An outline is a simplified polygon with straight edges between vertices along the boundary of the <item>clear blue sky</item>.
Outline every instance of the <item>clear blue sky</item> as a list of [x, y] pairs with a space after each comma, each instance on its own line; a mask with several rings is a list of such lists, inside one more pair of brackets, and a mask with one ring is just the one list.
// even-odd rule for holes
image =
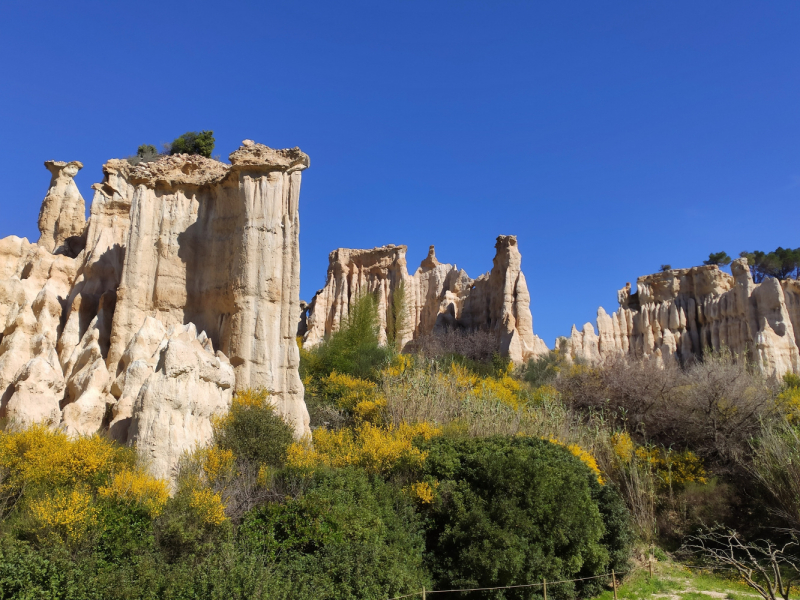
[[167, 142], [188, 130], [213, 129], [223, 158], [248, 137], [274, 147], [299, 146], [312, 157], [301, 191], [302, 297], [307, 300], [324, 284], [328, 252], [337, 247], [370, 247], [391, 243], [406, 243], [412, 272], [434, 243], [440, 260], [456, 263], [474, 277], [490, 269], [497, 234], [517, 234], [531, 295], [535, 329], [551, 346], [555, 337], [595, 317], [597, 306], [616, 309], [616, 289], [667, 262], [678, 268], [698, 264], [712, 252], [800, 245], [800, 2], [569, 2], [438, 1], [366, 2], [5, 2], [0, 6], [0, 237], [16, 233], [36, 241], [38, 208], [49, 183], [43, 160], [80, 160], [86, 165], [76, 181], [88, 202], [106, 159], [134, 154], [138, 144]]

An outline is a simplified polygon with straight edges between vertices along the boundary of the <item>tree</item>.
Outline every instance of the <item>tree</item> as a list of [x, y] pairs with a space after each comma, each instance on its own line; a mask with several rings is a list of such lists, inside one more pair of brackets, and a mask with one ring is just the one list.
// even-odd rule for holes
[[158, 160], [161, 156], [155, 146], [148, 144], [143, 144], [138, 147], [136, 155], [127, 158], [128, 162], [133, 165], [150, 162]]
[[313, 590], [308, 595], [294, 594], [290, 598], [389, 598], [431, 585], [423, 563], [423, 524], [409, 497], [396, 487], [353, 467], [344, 469], [315, 471], [307, 492], [282, 504], [270, 503], [259, 506], [246, 515], [239, 533], [240, 544], [254, 555], [272, 562], [273, 568], [288, 580], [309, 584]]
[[660, 271], [662, 272], [666, 272], [672, 270], [672, 266], [669, 264], [662, 264], [660, 267]]
[[199, 155], [210, 158], [215, 145], [215, 140], [213, 136], [213, 131], [204, 131], [198, 132], [188, 132], [175, 139], [171, 144], [169, 150], [169, 155], [182, 154]]
[[800, 579], [800, 559], [793, 555], [800, 546], [793, 532], [790, 541], [782, 545], [764, 539], [747, 543], [734, 531], [710, 530], [688, 538], [684, 547], [699, 554], [711, 563], [736, 570], [749, 586], [758, 592], [764, 600], [777, 600], [778, 593], [783, 600], [788, 600], [792, 586]]
[[407, 308], [405, 287], [405, 283], [401, 280], [391, 295], [391, 301], [388, 307], [386, 318], [387, 322], [387, 341], [389, 345], [397, 350], [402, 350], [399, 346], [401, 340], [399, 336], [406, 326], [407, 318]]
[[731, 263], [731, 259], [726, 252], [723, 251], [715, 253], [710, 253], [708, 259], [704, 261], [703, 265], [711, 265], [726, 266]]
[[379, 380], [380, 369], [388, 362], [392, 349], [379, 345], [379, 322], [377, 300], [373, 294], [367, 293], [351, 302], [349, 313], [342, 321], [339, 329], [317, 346], [301, 355], [301, 377], [310, 376], [316, 378], [325, 377], [334, 372], [364, 379]]
[[800, 248], [794, 249], [778, 247], [775, 251], [768, 253], [758, 250], [752, 252], [742, 251], [739, 256], [747, 259], [754, 282], [759, 283], [766, 277], [774, 277], [778, 279], [796, 278], [800, 277]]
[[[428, 452], [424, 465], [424, 480], [437, 483], [435, 498], [428, 512], [427, 556], [437, 587], [489, 587], [522, 584], [547, 579], [551, 581], [593, 576], [622, 566], [628, 551], [627, 516], [612, 489], [605, 490], [593, 472], [565, 448], [541, 439], [498, 436], [487, 438], [462, 438], [438, 437], [421, 446]], [[468, 595], [477, 598], [528, 599], [538, 597], [541, 591], [523, 588]], [[574, 593], [571, 584], [561, 584], [560, 593], [569, 596]], [[608, 510], [600, 509], [601, 502]]]
[[778, 247], [774, 252], [770, 254], [775, 256], [775, 277], [779, 279], [786, 279], [791, 277], [797, 279], [800, 274], [800, 248], [794, 249]]

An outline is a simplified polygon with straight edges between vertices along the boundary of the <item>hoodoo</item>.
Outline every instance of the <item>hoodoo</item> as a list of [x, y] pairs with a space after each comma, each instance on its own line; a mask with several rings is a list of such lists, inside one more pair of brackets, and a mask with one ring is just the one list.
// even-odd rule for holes
[[211, 415], [226, 411], [235, 388], [266, 387], [279, 411], [292, 423], [298, 436], [308, 432], [308, 418], [298, 371], [299, 354], [295, 339], [299, 301], [299, 195], [302, 171], [309, 166], [309, 157], [297, 148], [278, 151], [248, 140], [230, 156], [230, 164], [194, 155], [172, 155], [134, 166], [125, 160], [111, 160], [103, 166], [104, 181], [96, 185], [88, 223], [84, 218], [84, 202], [73, 180], [82, 163], [47, 161], [53, 177], [38, 220], [42, 238], [35, 244], [14, 236], [0, 240], [0, 412], [19, 424], [43, 421], [77, 435], [108, 429], [114, 438], [136, 444], [158, 476], [171, 476], [180, 453], [209, 440]]
[[533, 331], [529, 292], [521, 267], [521, 257], [515, 236], [498, 236], [492, 270], [474, 280], [455, 265], [439, 263], [432, 245], [427, 256], [413, 275], [408, 275], [406, 259], [407, 245], [390, 245], [368, 250], [340, 248], [330, 253], [326, 286], [316, 294], [309, 306], [304, 343], [308, 346], [315, 346], [326, 336], [336, 331], [347, 316], [353, 302], [364, 293], [373, 293], [377, 295], [380, 326], [379, 340], [386, 343], [393, 301], [397, 294], [402, 293], [404, 314], [395, 336], [401, 348], [411, 341], [433, 333], [436, 328], [452, 328], [467, 331], [484, 330], [496, 335], [498, 351], [515, 362], [520, 363], [549, 352], [547, 346]]
[[559, 338], [556, 344], [566, 357], [596, 362], [615, 355], [624, 354], [636, 357], [677, 358], [684, 360], [710, 350], [725, 348], [752, 361], [768, 376], [778, 378], [788, 372], [800, 373], [800, 280], [767, 278], [759, 284], [754, 283], [746, 258], [739, 258], [731, 264], [732, 276], [725, 273], [716, 265], [671, 270], [638, 278], [636, 293], [631, 293], [630, 283], [618, 292], [620, 308], [609, 316], [601, 306], [597, 317], [598, 335], [591, 323], [586, 323], [580, 332], [574, 325], [570, 337]]

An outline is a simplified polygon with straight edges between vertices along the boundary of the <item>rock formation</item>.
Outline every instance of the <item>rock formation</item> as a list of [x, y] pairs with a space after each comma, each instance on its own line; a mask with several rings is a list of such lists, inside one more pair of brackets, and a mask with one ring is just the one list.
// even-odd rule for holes
[[299, 368], [299, 354], [295, 339], [299, 301], [299, 193], [302, 173], [310, 161], [299, 149], [275, 150], [248, 140], [230, 156], [230, 165], [198, 156], [176, 155], [133, 166], [123, 159], [105, 163], [103, 183], [95, 184], [90, 219], [84, 220], [84, 202], [72, 178], [82, 166], [80, 162], [46, 162], [53, 177], [38, 220], [42, 238], [35, 244], [13, 236], [0, 240], [0, 413], [20, 424], [45, 421], [77, 436], [107, 429], [116, 440], [134, 442], [159, 475], [170, 476], [180, 453], [209, 440], [211, 414], [227, 410], [234, 389], [263, 386], [299, 435], [309, 432]]
[[65, 162], [48, 160], [45, 164], [52, 176], [49, 190], [42, 204], [38, 224], [41, 236], [37, 244], [49, 251], [59, 254], [68, 254], [74, 257], [81, 248], [70, 245], [72, 238], [80, 238], [85, 226], [85, 203], [74, 181], [74, 177], [83, 166], [80, 161]]
[[753, 361], [770, 377], [779, 377], [788, 372], [800, 373], [800, 282], [793, 280], [779, 281], [770, 277], [758, 284], [754, 283], [745, 259], [738, 259], [731, 264], [732, 276], [722, 271], [715, 265], [673, 270], [641, 277], [637, 281], [637, 292], [632, 294], [630, 283], [618, 293], [620, 308], [609, 316], [602, 307], [597, 312], [597, 335], [591, 323], [586, 323], [580, 332], [574, 325], [570, 337], [557, 339], [556, 346], [568, 358], [597, 362], [611, 356], [622, 354], [638, 357], [676, 358], [683, 360], [700, 355], [708, 349], [719, 350], [724, 347]]
[[401, 348], [413, 340], [432, 333], [437, 328], [455, 328], [468, 331], [485, 330], [496, 334], [499, 351], [519, 363], [548, 352], [545, 343], [533, 333], [529, 294], [524, 276], [521, 271], [521, 257], [515, 236], [498, 236], [493, 269], [474, 280], [456, 266], [438, 262], [432, 245], [427, 256], [413, 275], [408, 275], [406, 257], [407, 246], [388, 245], [370, 250], [337, 249], [330, 254], [326, 286], [315, 295], [308, 308], [308, 316], [301, 326], [307, 328], [303, 343], [311, 348], [337, 329], [347, 317], [352, 303], [364, 293], [376, 293], [380, 323], [379, 336], [381, 343], [386, 343], [391, 329], [393, 299], [402, 287], [405, 314], [399, 320], [395, 337]]

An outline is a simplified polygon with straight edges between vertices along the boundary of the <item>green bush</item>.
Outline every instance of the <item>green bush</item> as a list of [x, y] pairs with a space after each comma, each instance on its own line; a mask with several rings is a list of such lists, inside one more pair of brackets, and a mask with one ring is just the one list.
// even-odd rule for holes
[[[619, 574], [628, 571], [630, 565], [629, 561], [634, 540], [634, 534], [631, 524], [630, 514], [624, 502], [615, 485], [611, 481], [602, 486], [593, 475], [589, 480], [593, 499], [597, 505], [603, 520], [605, 530], [600, 542], [607, 550], [609, 554], [609, 563], [605, 568], [606, 572], [612, 569]], [[602, 579], [593, 579], [577, 585], [582, 596], [592, 596], [600, 594], [606, 582]], [[593, 574], [583, 570], [580, 577], [588, 577]]]
[[552, 351], [547, 354], [538, 358], [534, 358], [530, 359], [525, 367], [523, 376], [524, 380], [530, 383], [535, 387], [551, 383], [558, 375], [561, 365], [560, 357], [558, 351]]
[[418, 590], [429, 583], [423, 565], [423, 535], [421, 522], [407, 498], [397, 489], [378, 478], [372, 478], [359, 469], [317, 471], [310, 489], [301, 497], [282, 504], [268, 504], [248, 512], [239, 531], [240, 544], [250, 552], [276, 562], [283, 576], [292, 580], [306, 578], [312, 580], [316, 598], [346, 599], [355, 598], [386, 598]]
[[169, 153], [170, 155], [181, 154], [199, 155], [210, 158], [215, 145], [215, 140], [213, 136], [213, 131], [202, 131], [200, 132], [188, 132], [177, 138], [171, 143]]
[[157, 547], [166, 562], [172, 563], [184, 560], [195, 560], [211, 555], [217, 546], [229, 539], [231, 532], [230, 522], [226, 521], [218, 525], [205, 521], [191, 506], [191, 490], [185, 489], [179, 491], [167, 504], [163, 513], [156, 520], [154, 524]]
[[131, 165], [136, 165], [142, 163], [152, 162], [159, 159], [161, 155], [158, 151], [155, 146], [149, 144], [145, 144], [138, 147], [136, 155], [128, 157], [127, 160]]
[[294, 429], [268, 404], [247, 404], [234, 401], [226, 418], [219, 423], [215, 429], [215, 441], [221, 448], [232, 451], [238, 460], [245, 460], [257, 465], [284, 466], [289, 445], [294, 441]]
[[379, 324], [376, 298], [371, 294], [366, 294], [354, 302], [347, 317], [341, 325], [340, 329], [310, 351], [301, 353], [301, 376], [310, 376], [314, 378], [322, 378], [335, 371], [339, 373], [370, 380], [378, 380], [380, 368], [388, 363], [391, 353], [389, 348], [378, 344], [378, 330]]
[[[537, 582], [545, 578], [552, 581], [585, 577], [606, 572], [612, 561], [619, 561], [626, 543], [620, 522], [624, 509], [611, 495], [613, 490], [603, 490], [587, 467], [564, 448], [539, 439], [500, 437], [485, 438], [435, 438], [424, 446], [430, 452], [424, 466], [426, 479], [438, 481], [438, 497], [430, 511], [427, 531], [426, 554], [437, 588], [465, 588], [505, 586]], [[533, 598], [542, 594], [536, 587], [481, 593], [474, 598]], [[555, 597], [572, 598], [579, 590], [572, 584], [560, 584], [549, 591]], [[609, 527], [603, 524], [604, 511], [609, 519]], [[603, 541], [614, 544], [614, 548], [606, 547]], [[602, 510], [597, 505], [602, 501], [606, 509]]]

